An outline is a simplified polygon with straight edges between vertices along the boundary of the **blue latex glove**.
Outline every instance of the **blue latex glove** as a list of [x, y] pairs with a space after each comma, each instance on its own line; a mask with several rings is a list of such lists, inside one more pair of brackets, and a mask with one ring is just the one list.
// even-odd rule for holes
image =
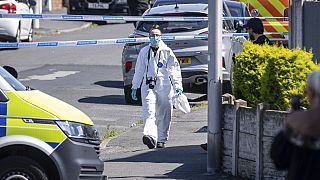
[[133, 100], [137, 101], [138, 99], [136, 95], [136, 93], [137, 89], [131, 89], [132, 93], [131, 91], [131, 96]]
[[177, 96], [181, 95], [183, 91], [181, 90], [183, 89], [177, 88], [175, 91], [175, 95], [177, 95]]

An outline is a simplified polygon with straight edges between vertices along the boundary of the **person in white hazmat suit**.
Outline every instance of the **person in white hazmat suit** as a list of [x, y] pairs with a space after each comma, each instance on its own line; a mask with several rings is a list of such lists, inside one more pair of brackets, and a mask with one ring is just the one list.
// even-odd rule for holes
[[133, 100], [137, 100], [136, 90], [141, 86], [141, 96], [143, 112], [144, 127], [143, 134], [144, 134], [142, 139], [144, 144], [150, 149], [157, 147], [158, 148], [164, 148], [165, 144], [168, 139], [171, 122], [173, 108], [172, 103], [172, 98], [175, 92], [176, 95], [181, 95], [183, 90], [182, 85], [182, 80], [179, 62], [177, 60], [173, 52], [161, 39], [160, 25], [153, 25], [149, 33], [150, 45], [143, 47], [138, 56], [135, 68], [135, 72], [132, 83], [132, 91], [131, 96]]

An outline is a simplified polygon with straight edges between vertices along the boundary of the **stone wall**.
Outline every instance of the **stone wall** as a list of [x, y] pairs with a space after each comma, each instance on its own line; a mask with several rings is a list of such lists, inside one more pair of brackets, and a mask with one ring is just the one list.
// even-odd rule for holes
[[233, 104], [223, 104], [223, 120], [222, 143], [222, 171], [238, 176], [253, 179], [285, 179], [285, 173], [276, 170], [269, 155], [270, 148], [273, 138], [281, 128], [283, 124], [286, 113], [287, 112], [267, 110], [263, 105], [260, 105], [256, 108], [241, 106], [239, 102], [237, 101]]

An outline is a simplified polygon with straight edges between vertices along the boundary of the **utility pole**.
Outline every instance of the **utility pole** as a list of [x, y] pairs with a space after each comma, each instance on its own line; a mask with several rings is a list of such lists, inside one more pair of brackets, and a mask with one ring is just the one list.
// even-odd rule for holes
[[[36, 0], [36, 4], [33, 8], [34, 14], [41, 14], [42, 12], [42, 0]], [[39, 19], [34, 19], [33, 22], [33, 28], [39, 28], [40, 26]]]
[[220, 161], [221, 127], [221, 111], [222, 95], [221, 97], [222, 71], [221, 63], [222, 55], [222, 23], [223, 5], [221, 0], [208, 0], [208, 11], [209, 33], [208, 50], [209, 54], [208, 61], [208, 93], [208, 124], [207, 153], [207, 172], [211, 174], [218, 172], [220, 169]]
[[290, 4], [289, 9], [289, 47], [290, 49], [297, 48], [303, 48], [303, 4], [305, 0], [290, 0], [289, 3]]

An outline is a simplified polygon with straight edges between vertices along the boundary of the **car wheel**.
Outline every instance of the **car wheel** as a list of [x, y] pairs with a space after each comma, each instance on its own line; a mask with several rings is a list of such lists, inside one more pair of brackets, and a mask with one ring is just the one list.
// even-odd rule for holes
[[0, 160], [1, 167], [0, 165], [0, 179], [12, 179], [23, 180], [27, 179], [38, 180], [48, 180], [48, 178], [45, 172], [40, 166], [38, 163], [33, 160], [32, 159], [20, 156], [10, 156]]
[[140, 87], [137, 91], [137, 96], [138, 100], [136, 101], [131, 98], [131, 85], [127, 86], [124, 86], [124, 92], [125, 100], [126, 104], [131, 105], [140, 105], [142, 104], [141, 99], [141, 92]]

